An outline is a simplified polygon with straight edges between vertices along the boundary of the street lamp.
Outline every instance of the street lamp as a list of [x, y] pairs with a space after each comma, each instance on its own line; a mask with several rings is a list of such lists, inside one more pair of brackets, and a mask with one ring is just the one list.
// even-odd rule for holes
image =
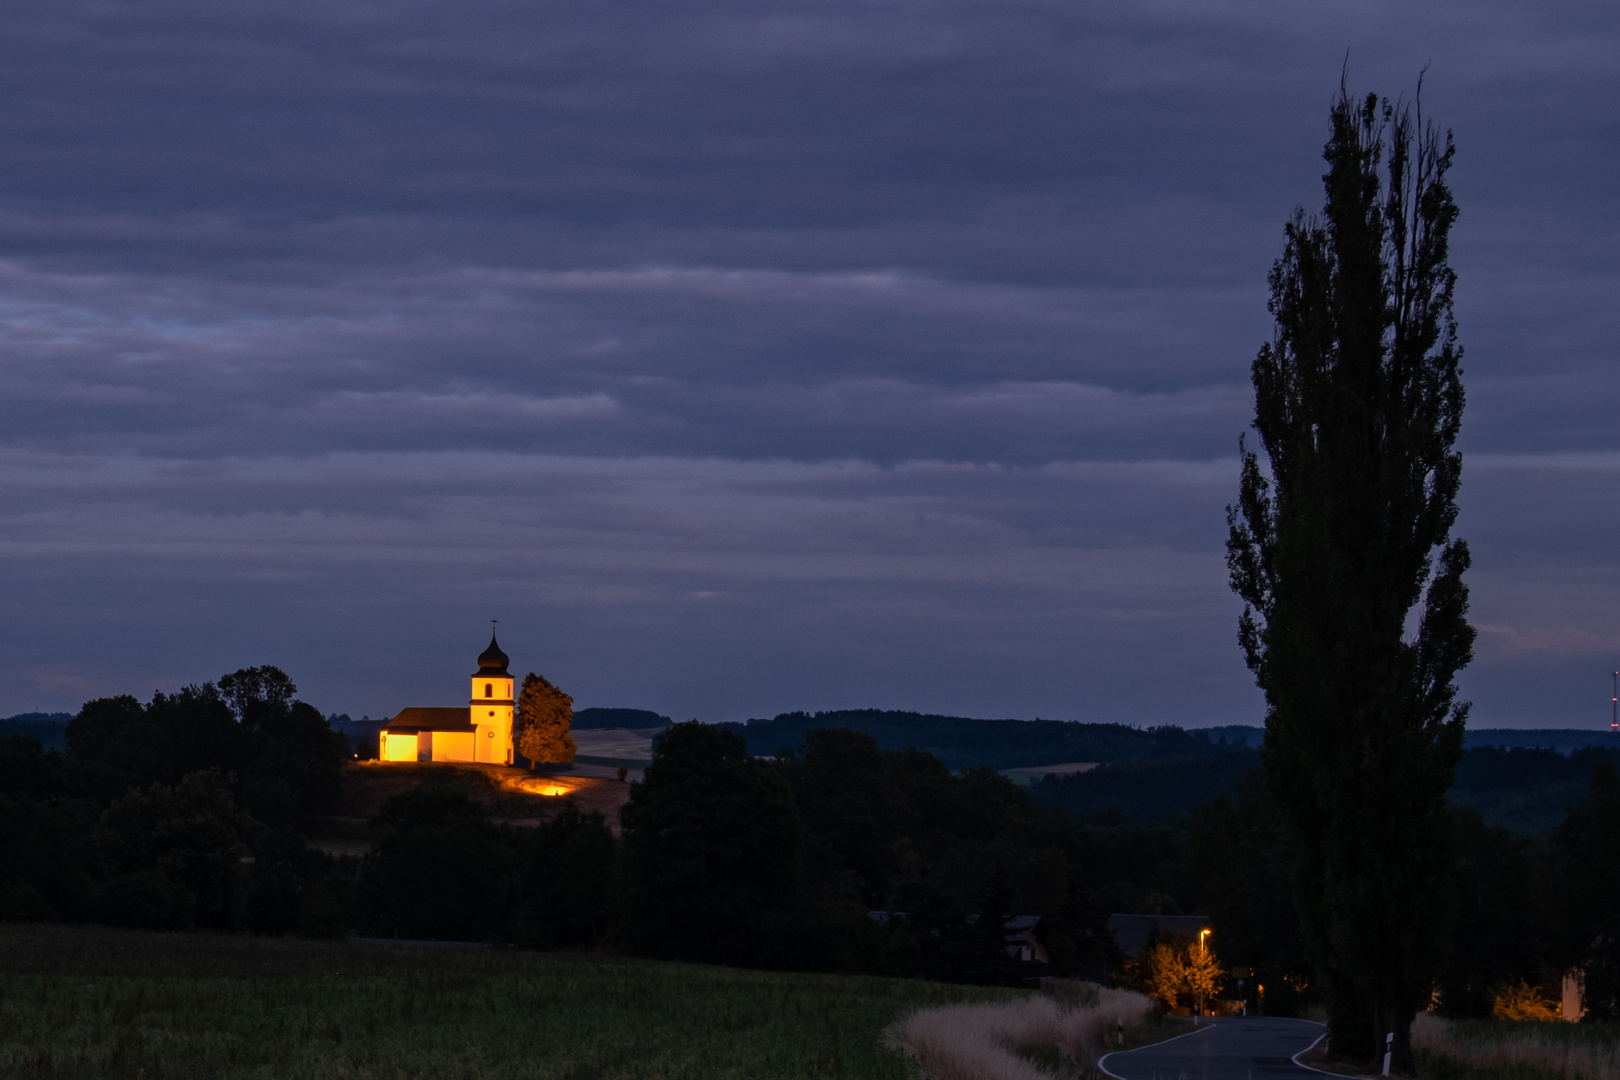
[[[1206, 940], [1212, 931], [1208, 928], [1203, 928], [1199, 934], [1199, 943], [1201, 954], [1201, 958], [1207, 960], [1207, 947]], [[1202, 989], [1202, 977], [1200, 980], [1200, 993], [1198, 1003], [1198, 1011], [1200, 1016], [1202, 1015], [1204, 1002], [1204, 997]]]

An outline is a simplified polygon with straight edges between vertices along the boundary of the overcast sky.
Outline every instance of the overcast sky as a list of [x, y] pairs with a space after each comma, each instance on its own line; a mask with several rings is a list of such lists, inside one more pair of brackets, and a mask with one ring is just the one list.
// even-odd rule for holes
[[373, 715], [461, 700], [493, 617], [517, 671], [542, 671], [587, 706], [629, 706], [715, 721], [848, 706], [1189, 726], [1260, 722], [1261, 704], [1239, 652], [1221, 552], [1254, 351], [1269, 334], [1265, 282], [1292, 207], [1318, 205], [1327, 114], [1348, 51], [1350, 88], [1410, 97], [1425, 63], [1424, 110], [1456, 135], [1454, 260], [1469, 399], [1460, 534], [1470, 541], [1478, 658], [1462, 680], [1478, 726], [1607, 726], [1610, 670], [1620, 665], [1620, 296], [1620, 5], [1592, 2], [918, 2], [347, 0], [7, 0], [0, 21], [0, 710], [68, 710], [99, 694], [169, 690], [250, 664], [279, 664], [323, 711]]

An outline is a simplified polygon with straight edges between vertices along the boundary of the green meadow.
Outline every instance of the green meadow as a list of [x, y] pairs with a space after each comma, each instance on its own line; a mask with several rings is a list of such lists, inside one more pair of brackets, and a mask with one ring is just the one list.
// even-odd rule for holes
[[103, 928], [0, 924], [0, 1076], [180, 1080], [222, 1077], [477, 1080], [488, 1078], [903, 1078], [908, 1064], [879, 1046], [879, 1032], [904, 1010], [919, 1005], [1006, 997], [1011, 991], [869, 977], [775, 973], [591, 955], [415, 947], [198, 934], [163, 934]]

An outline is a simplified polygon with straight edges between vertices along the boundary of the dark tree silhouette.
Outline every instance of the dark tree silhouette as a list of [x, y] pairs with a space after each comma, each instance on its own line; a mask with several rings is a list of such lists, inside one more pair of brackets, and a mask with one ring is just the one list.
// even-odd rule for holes
[[1553, 846], [1565, 861], [1563, 898], [1565, 930], [1559, 960], [1582, 968], [1584, 1002], [1587, 1017], [1596, 1020], [1620, 1020], [1620, 914], [1615, 913], [1614, 898], [1620, 894], [1620, 783], [1613, 763], [1599, 762], [1593, 766], [1589, 790], [1553, 835]]
[[695, 721], [672, 726], [658, 738], [643, 781], [631, 786], [629, 802], [621, 810], [628, 876], [627, 894], [632, 942], [645, 953], [672, 958], [735, 964], [773, 964], [792, 942], [798, 913], [803, 829], [781, 769], [752, 759], [741, 735]]
[[547, 946], [598, 946], [606, 940], [616, 907], [617, 842], [602, 813], [582, 813], [571, 799], [556, 817], [533, 830], [522, 878], [522, 892], [530, 939]]
[[484, 806], [460, 790], [430, 786], [408, 790], [387, 800], [372, 823], [384, 833], [362, 863], [358, 885], [356, 921], [367, 933], [387, 937], [473, 941], [497, 939], [505, 932], [517, 873], [516, 859]]
[[134, 790], [112, 803], [101, 816], [96, 835], [110, 875], [102, 900], [103, 918], [109, 922], [154, 928], [181, 928], [194, 925], [215, 929], [234, 929], [243, 877], [242, 857], [248, 853], [245, 838], [253, 824], [238, 805], [217, 768], [190, 773], [172, 788], [161, 783]]
[[1450, 136], [1375, 95], [1354, 102], [1342, 88], [1331, 114], [1325, 205], [1319, 217], [1296, 211], [1270, 278], [1274, 336], [1252, 363], [1256, 428], [1270, 470], [1244, 445], [1240, 502], [1228, 510], [1230, 583], [1245, 604], [1239, 642], [1267, 700], [1264, 764], [1297, 852], [1294, 879], [1303, 943], [1329, 1004], [1335, 1052], [1371, 1060], [1393, 1030], [1397, 1064], [1409, 1064], [1408, 1026], [1435, 984], [1447, 935], [1452, 858], [1445, 799], [1459, 760], [1467, 705], [1455, 702], [1454, 674], [1471, 659], [1474, 632], [1466, 621], [1467, 545], [1451, 538], [1462, 461], [1453, 448], [1465, 404], [1452, 304], [1455, 277], [1447, 262], [1448, 233], [1458, 211], [1444, 179], [1454, 154]]

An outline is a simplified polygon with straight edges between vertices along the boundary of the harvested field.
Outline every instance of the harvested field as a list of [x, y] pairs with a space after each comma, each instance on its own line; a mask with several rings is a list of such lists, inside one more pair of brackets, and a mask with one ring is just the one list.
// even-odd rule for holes
[[572, 732], [579, 756], [627, 762], [633, 766], [643, 763], [652, 757], [652, 739], [664, 729], [635, 729], [614, 728], [576, 730]]

